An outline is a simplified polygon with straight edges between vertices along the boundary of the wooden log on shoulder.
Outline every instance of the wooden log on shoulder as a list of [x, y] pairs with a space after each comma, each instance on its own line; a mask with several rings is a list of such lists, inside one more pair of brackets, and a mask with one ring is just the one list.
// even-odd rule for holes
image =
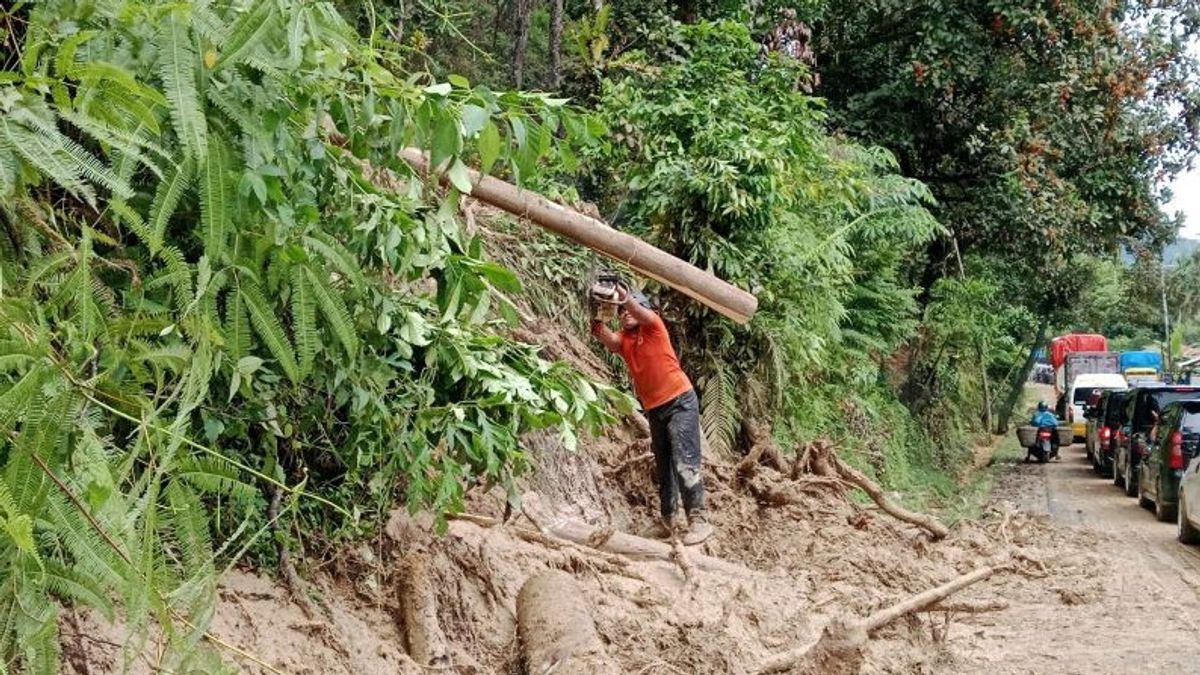
[[[537, 193], [522, 189], [503, 180], [468, 170], [473, 197], [584, 245], [637, 271], [685, 294], [741, 324], [747, 323], [758, 308], [755, 296], [636, 237], [614, 229], [605, 223], [553, 202]], [[420, 174], [427, 175], [430, 169], [428, 155], [416, 148], [404, 148], [399, 155]], [[440, 178], [444, 184], [449, 179], [443, 174]]]

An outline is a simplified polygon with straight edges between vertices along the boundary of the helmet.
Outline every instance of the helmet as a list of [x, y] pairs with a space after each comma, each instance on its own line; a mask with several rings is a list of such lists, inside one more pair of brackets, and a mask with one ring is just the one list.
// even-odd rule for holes
[[1040, 412], [1046, 412], [1048, 409], [1048, 404], [1044, 401], [1039, 401], [1036, 409]]
[[638, 304], [647, 309], [651, 310], [655, 309], [649, 298], [643, 293], [641, 291], [630, 289], [629, 292], [631, 298]]

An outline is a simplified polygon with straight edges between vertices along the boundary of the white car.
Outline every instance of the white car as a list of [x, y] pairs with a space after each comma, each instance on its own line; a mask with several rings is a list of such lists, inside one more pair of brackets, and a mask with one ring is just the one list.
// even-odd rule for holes
[[1084, 440], [1087, 432], [1087, 422], [1084, 416], [1084, 409], [1090, 395], [1097, 391], [1112, 390], [1127, 390], [1129, 386], [1124, 376], [1118, 373], [1085, 373], [1076, 376], [1068, 393], [1067, 421], [1071, 424], [1076, 442]]

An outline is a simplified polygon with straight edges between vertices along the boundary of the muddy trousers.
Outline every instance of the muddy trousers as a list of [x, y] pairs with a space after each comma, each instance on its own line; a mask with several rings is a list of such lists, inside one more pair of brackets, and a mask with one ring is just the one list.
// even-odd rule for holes
[[684, 508], [688, 515], [703, 514], [705, 497], [701, 473], [701, 433], [699, 423], [699, 404], [698, 397], [694, 390], [689, 390], [668, 402], [647, 411], [660, 496], [660, 506], [663, 517], [669, 521], [676, 511], [677, 494], [681, 495]]

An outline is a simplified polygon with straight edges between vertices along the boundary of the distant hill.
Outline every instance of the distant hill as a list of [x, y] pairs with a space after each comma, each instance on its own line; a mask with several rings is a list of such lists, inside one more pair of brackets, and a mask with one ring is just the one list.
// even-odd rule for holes
[[1167, 246], [1164, 250], [1164, 262], [1168, 265], [1173, 265], [1200, 249], [1200, 239], [1178, 238], [1175, 242]]

